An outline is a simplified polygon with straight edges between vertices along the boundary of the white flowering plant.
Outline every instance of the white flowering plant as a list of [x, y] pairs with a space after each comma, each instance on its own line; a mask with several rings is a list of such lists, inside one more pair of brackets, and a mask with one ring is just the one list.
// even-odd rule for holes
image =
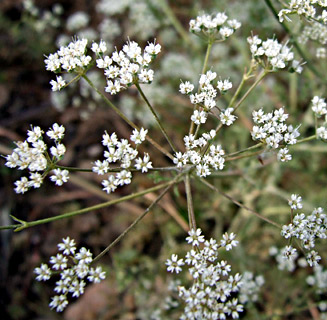
[[[96, 0], [97, 19], [78, 8], [68, 16], [63, 32], [56, 40], [57, 48], [44, 53], [45, 70], [52, 74], [47, 85], [55, 110], [29, 121], [15, 113], [21, 127], [4, 122], [6, 143], [1, 147], [3, 170], [12, 182], [18, 201], [1, 220], [0, 230], [5, 235], [11, 230], [30, 236], [32, 244], [40, 247], [27, 269], [40, 283], [31, 286], [30, 292], [38, 299], [36, 310], [47, 306], [68, 318], [95, 319], [104, 314], [106, 318], [137, 319], [308, 319], [310, 314], [316, 319], [326, 317], [326, 257], [327, 219], [324, 210], [326, 174], [324, 170], [327, 135], [325, 82], [324, 48], [302, 47], [304, 36], [325, 46], [324, 34], [326, 23], [326, 1], [294, 0], [276, 4], [269, 0], [260, 3], [235, 1], [230, 7], [222, 0], [214, 10], [200, 11], [196, 6], [182, 14], [177, 5], [171, 6], [164, 0], [156, 2]], [[23, 2], [25, 14], [41, 18], [42, 12], [29, 0]], [[267, 10], [267, 21], [256, 18], [254, 25], [248, 24], [259, 10]], [[92, 316], [82, 310], [95, 295]], [[31, 318], [33, 307], [28, 306], [23, 319]], [[40, 25], [38, 30], [40, 36], [50, 26]], [[286, 281], [285, 290], [281, 293], [279, 281]], [[62, 14], [60, 7], [55, 7], [54, 14]], [[292, 23], [300, 24], [298, 29], [288, 27]], [[98, 19], [103, 19], [97, 28], [92, 29]], [[8, 307], [8, 317], [14, 313]], [[13, 298], [8, 305], [18, 302]]]

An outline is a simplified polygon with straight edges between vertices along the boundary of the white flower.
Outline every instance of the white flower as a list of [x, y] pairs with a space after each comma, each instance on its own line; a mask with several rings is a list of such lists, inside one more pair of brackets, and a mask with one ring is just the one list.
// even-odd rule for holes
[[135, 162], [135, 168], [142, 171], [142, 173], [147, 172], [149, 171], [147, 170], [153, 168], [152, 165], [152, 161], [151, 163], [150, 158], [148, 154], [149, 153], [145, 153], [143, 159], [141, 158], [136, 159]]
[[76, 259], [83, 263], [88, 264], [92, 262], [92, 254], [89, 249], [88, 251], [86, 248], [82, 247], [79, 251], [75, 256]]
[[34, 269], [34, 274], [35, 272], [38, 276], [37, 275], [36, 280], [41, 281], [46, 281], [50, 279], [51, 275], [51, 270], [48, 266], [47, 264], [41, 264], [41, 266]]
[[75, 239], [70, 239], [70, 237], [69, 237], [61, 239], [63, 242], [58, 244], [58, 247], [61, 252], [62, 250], [64, 255], [74, 254], [76, 249]]
[[289, 150], [287, 148], [283, 148], [281, 149], [280, 149], [277, 155], [277, 159], [282, 162], [286, 162], [292, 160], [292, 155], [288, 154]]
[[314, 113], [315, 113], [317, 117], [320, 117], [326, 114], [327, 114], [327, 105], [323, 98], [318, 97], [320, 96], [315, 96], [312, 100], [312, 109]]
[[180, 267], [184, 265], [183, 259], [178, 259], [178, 256], [176, 254], [172, 254], [171, 259], [167, 259], [166, 263], [167, 267], [167, 271], [170, 272], [176, 272], [178, 274], [183, 269]]
[[60, 125], [60, 126], [56, 123], [54, 123], [52, 127], [52, 129], [49, 129], [46, 134], [48, 135], [50, 139], [55, 140], [62, 140], [64, 136], [65, 129], [64, 126]]
[[234, 109], [232, 108], [227, 108], [227, 109], [222, 111], [219, 116], [222, 124], [229, 126], [235, 121], [237, 117], [236, 116], [231, 114], [232, 113]]
[[225, 80], [223, 81], [221, 80], [217, 82], [217, 88], [222, 92], [226, 92], [228, 90], [232, 88], [232, 84], [229, 80]]
[[60, 76], [56, 76], [56, 82], [55, 80], [51, 80], [50, 83], [52, 86], [52, 91], [60, 91], [66, 84], [65, 80]]
[[296, 249], [291, 246], [287, 246], [283, 249], [282, 253], [284, 258], [290, 260], [294, 260], [298, 255]]
[[24, 193], [29, 190], [28, 189], [30, 185], [30, 183], [26, 177], [22, 177], [21, 179], [16, 181], [14, 184], [16, 185], [15, 192], [19, 194], [20, 193]]
[[50, 176], [50, 180], [54, 182], [55, 182], [55, 184], [59, 186], [63, 185], [63, 183], [66, 183], [69, 179], [69, 171], [65, 169], [64, 170], [60, 169], [54, 169], [53, 172], [54, 175]]
[[180, 86], [180, 90], [179, 91], [183, 94], [190, 94], [194, 89], [194, 85], [192, 84], [188, 81], [184, 82], [186, 83], [181, 82]]
[[223, 233], [223, 238], [220, 243], [221, 246], [226, 248], [227, 251], [231, 250], [232, 248], [237, 246], [238, 245], [238, 241], [233, 239], [235, 239], [236, 235], [233, 233], [228, 234], [227, 231], [224, 235]]
[[136, 128], [135, 130], [134, 128], [133, 133], [130, 137], [131, 141], [133, 141], [136, 145], [140, 144], [145, 140], [148, 130], [142, 127], [139, 132]]
[[62, 270], [66, 268], [67, 267], [67, 263], [68, 261], [67, 257], [66, 257], [61, 254], [57, 254], [56, 256], [52, 256], [50, 259], [50, 263], [53, 264], [52, 268], [56, 270], [62, 269], [60, 270]]
[[196, 125], [200, 125], [201, 123], [205, 123], [207, 119], [207, 113], [203, 111], [194, 110], [192, 117], [191, 115], [191, 119]]
[[101, 266], [99, 266], [95, 268], [90, 268], [89, 273], [89, 275], [87, 279], [91, 282], [96, 283], [100, 283], [102, 279], [103, 280], [104, 280], [106, 276], [106, 273], [102, 270]]
[[49, 305], [51, 309], [57, 308], [56, 309], [57, 312], [62, 312], [68, 304], [68, 299], [67, 301], [66, 295], [59, 295], [61, 296], [56, 296], [52, 297], [52, 300]]
[[291, 208], [291, 209], [295, 210], [297, 209], [301, 209], [303, 207], [302, 204], [302, 197], [298, 195], [294, 194], [291, 195], [291, 200], [288, 201], [288, 203]]
[[200, 234], [202, 233], [202, 232], [200, 228], [196, 229], [198, 230], [191, 229], [188, 233], [189, 235], [186, 239], [186, 241], [194, 246], [199, 246], [200, 243], [205, 241], [204, 236]]
[[103, 190], [107, 192], [109, 195], [112, 191], [113, 192], [116, 190], [118, 183], [114, 176], [112, 175], [110, 175], [107, 180], [103, 180], [102, 183], [103, 187], [104, 186]]

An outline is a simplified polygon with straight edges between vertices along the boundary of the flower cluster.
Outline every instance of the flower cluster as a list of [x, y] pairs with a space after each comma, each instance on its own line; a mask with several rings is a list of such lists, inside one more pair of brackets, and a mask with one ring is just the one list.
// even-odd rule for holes
[[[298, 135], [299, 136], [298, 128], [295, 128], [291, 125], [287, 126], [285, 122], [288, 117], [288, 114], [284, 113], [284, 108], [279, 108], [281, 109], [277, 109], [273, 112], [265, 114], [263, 110], [253, 111], [253, 120], [256, 124], [253, 128], [251, 133], [253, 140], [258, 140], [265, 143], [270, 148], [277, 149], [285, 145], [291, 145], [296, 144]], [[277, 155], [278, 160], [284, 162], [291, 160], [292, 158], [287, 147], [285, 147], [280, 149]]]
[[208, 148], [208, 152], [201, 152], [201, 150], [205, 150], [208, 145], [209, 141], [214, 138], [216, 134], [215, 130], [212, 130], [208, 133], [203, 133], [200, 138], [196, 139], [194, 135], [190, 134], [184, 137], [184, 143], [186, 148], [186, 152], [176, 152], [174, 158], [174, 162], [177, 166], [179, 168], [194, 166], [196, 167], [196, 174], [201, 177], [205, 177], [211, 174], [211, 169], [217, 170], [221, 170], [224, 168], [224, 164], [225, 160], [223, 156], [224, 156], [225, 152], [220, 145], [212, 145]]
[[189, 273], [193, 280], [192, 286], [188, 289], [183, 286], [178, 286], [179, 297], [184, 301], [185, 305], [184, 312], [180, 319], [225, 319], [228, 315], [235, 319], [239, 318], [239, 313], [243, 311], [243, 305], [238, 303], [238, 299], [233, 296], [239, 291], [242, 284], [241, 280], [242, 276], [240, 274], [230, 275], [231, 267], [226, 260], [218, 261], [218, 249], [223, 247], [227, 250], [230, 250], [238, 244], [233, 233], [229, 234], [225, 233], [222, 240], [218, 243], [215, 239], [206, 240], [199, 229], [196, 230], [192, 229], [186, 239], [187, 242], [192, 245], [192, 249], [186, 254], [185, 259], [179, 259], [177, 255], [173, 254], [171, 258], [166, 261], [167, 271], [179, 273], [182, 269], [182, 266], [187, 265]]
[[[15, 190], [16, 193], [24, 193], [31, 188], [39, 188], [43, 182], [45, 177], [51, 169], [48, 169], [62, 159], [66, 151], [65, 145], [60, 142], [64, 136], [65, 128], [56, 123], [45, 133], [49, 138], [54, 141], [55, 145], [50, 148], [50, 153], [48, 153], [48, 147], [43, 138], [44, 131], [40, 127], [36, 126], [27, 131], [28, 139], [22, 142], [15, 142], [16, 146], [11, 155], [6, 156], [6, 166], [12, 168], [17, 168], [20, 170], [28, 169], [29, 173], [29, 178], [23, 177], [19, 180], [15, 182], [16, 187]], [[69, 177], [69, 173], [68, 170], [63, 170], [58, 168], [53, 170], [53, 174], [49, 179], [59, 186], [68, 181]]]
[[107, 79], [107, 85], [104, 90], [112, 95], [113, 95], [130, 86], [133, 84], [144, 83], [152, 83], [154, 76], [154, 71], [149, 68], [149, 64], [154, 60], [161, 50], [161, 46], [154, 42], [147, 45], [144, 50], [143, 54], [140, 46], [135, 41], [128, 41], [120, 52], [116, 50], [111, 56], [100, 56], [96, 61], [98, 68], [104, 69], [104, 73]]
[[316, 118], [321, 118], [322, 116], [326, 116], [325, 117], [324, 125], [317, 128], [317, 132], [316, 133], [319, 138], [323, 140], [327, 140], [327, 130], [326, 126], [327, 122], [326, 120], [327, 114], [327, 105], [324, 99], [319, 97], [320, 96], [315, 96], [312, 100], [312, 111], [313, 111]]
[[[296, 214], [292, 220], [290, 224], [282, 226], [281, 235], [287, 239], [294, 237], [300, 240], [303, 247], [307, 251], [306, 256], [307, 263], [311, 266], [316, 266], [321, 259], [317, 251], [313, 250], [315, 247], [316, 239], [327, 239], [327, 216], [324, 212], [323, 208], [319, 207], [319, 208], [314, 209], [310, 215], [305, 215], [304, 213]], [[301, 197], [296, 195], [292, 195], [292, 200], [288, 202], [292, 210], [298, 208], [302, 208]], [[292, 260], [297, 256], [296, 249], [291, 247], [290, 245], [285, 248], [284, 256]]]
[[216, 40], [224, 40], [231, 36], [237, 29], [241, 27], [241, 23], [235, 19], [228, 20], [228, 16], [224, 13], [217, 12], [219, 13], [212, 15], [204, 14], [193, 19], [189, 23], [191, 32], [203, 36]]
[[[62, 46], [58, 51], [50, 55], [45, 59], [46, 69], [53, 72], [58, 73], [66, 71], [67, 72], [78, 71], [79, 69], [83, 70], [90, 64], [92, 60], [91, 56], [86, 55], [88, 39], [78, 39], [71, 42], [66, 47]], [[57, 91], [63, 88], [66, 84], [65, 80], [61, 76], [57, 76], [57, 81], [53, 80], [50, 82], [53, 91]]]
[[[282, 8], [278, 14], [279, 20], [281, 22], [285, 21], [283, 20], [292, 21], [287, 15], [296, 14], [300, 16], [303, 16], [309, 20], [315, 19], [320, 20], [324, 23], [327, 23], [327, 10], [323, 9], [323, 8], [327, 7], [327, 2], [324, 0], [292, 0], [287, 4], [287, 8]], [[319, 13], [322, 9], [322, 16], [316, 16], [317, 8]]]
[[316, 116], [320, 118], [322, 116], [327, 114], [327, 105], [324, 99], [319, 97], [320, 96], [316, 96], [311, 100], [312, 104], [312, 110]]
[[314, 274], [310, 276], [308, 276], [306, 280], [309, 285], [311, 286], [315, 286], [315, 290], [318, 295], [325, 294], [327, 293], [327, 270], [322, 267], [321, 265], [318, 265], [313, 268]]
[[[217, 105], [215, 99], [218, 93], [217, 88], [222, 95], [232, 88], [232, 83], [228, 79], [224, 80], [219, 80], [215, 89], [214, 82], [215, 78], [216, 80], [217, 74], [209, 70], [207, 73], [200, 76], [198, 93], [193, 94], [194, 87], [195, 86], [188, 81], [180, 83], [180, 89], [179, 91], [183, 94], [187, 94], [190, 98], [190, 102], [200, 108], [200, 110], [195, 109], [190, 119], [197, 125], [201, 124], [206, 122], [209, 112]], [[229, 126], [236, 120], [236, 116], [231, 114], [233, 110], [231, 107], [226, 110], [222, 110], [219, 117], [222, 123]]]
[[[102, 180], [103, 190], [109, 193], [114, 192], [118, 186], [122, 186], [131, 183], [132, 175], [131, 171], [129, 169], [132, 165], [132, 161], [135, 160], [135, 168], [143, 173], [148, 172], [148, 170], [152, 168], [152, 163], [148, 154], [145, 152], [143, 158], [140, 157], [136, 159], [138, 153], [137, 149], [132, 147], [127, 139], [118, 140], [116, 133], [109, 134], [105, 132], [102, 142], [103, 146], [107, 148], [104, 152], [105, 161], [96, 160], [92, 169], [96, 174], [103, 175], [111, 171], [116, 171], [116, 174], [109, 175], [108, 180]], [[139, 146], [145, 139], [148, 131], [141, 127], [140, 131], [135, 129], [129, 139]], [[110, 164], [120, 162], [120, 166], [115, 168], [111, 168]]]
[[[297, 252], [292, 255], [292, 259], [290, 259], [290, 255], [285, 255], [289, 250], [291, 248], [286, 248], [290, 246], [287, 246], [281, 249], [278, 249], [278, 248], [274, 246], [269, 249], [269, 254], [275, 258], [279, 270], [286, 270], [290, 272], [293, 272], [296, 268], [296, 261], [298, 257], [298, 253]], [[307, 267], [307, 264], [305, 260], [305, 264]]]
[[90, 282], [94, 283], [98, 283], [105, 279], [105, 273], [100, 266], [94, 268], [90, 266], [93, 260], [91, 252], [84, 247], [82, 247], [79, 251], [75, 253], [76, 249], [75, 240], [68, 237], [63, 239], [63, 242], [58, 244], [58, 249], [63, 253], [59, 253], [55, 256], [50, 257], [51, 269], [47, 264], [43, 264], [34, 270], [35, 274], [37, 275], [36, 279], [39, 281], [47, 281], [55, 274], [60, 273], [60, 280], [56, 282], [54, 290], [57, 294], [57, 295], [53, 297], [49, 305], [53, 309], [55, 308], [57, 312], [62, 312], [68, 304], [68, 294], [70, 294], [74, 297], [78, 297], [84, 293], [84, 289], [86, 285], [84, 279], [86, 279]]
[[252, 58], [265, 68], [267, 70], [271, 71], [275, 71], [279, 69], [284, 69], [288, 66], [290, 71], [294, 71], [298, 73], [302, 73], [302, 68], [300, 62], [294, 59], [294, 54], [289, 47], [285, 44], [281, 44], [275, 39], [267, 39], [266, 41], [262, 41], [257, 35], [246, 38], [250, 46], [250, 50], [252, 55]]
[[263, 276], [262, 275], [254, 276], [252, 272], [247, 271], [243, 273], [242, 278], [242, 285], [240, 288], [239, 295], [239, 299], [242, 304], [244, 304], [250, 301], [254, 302], [258, 301], [259, 297], [259, 293], [262, 286], [264, 285], [265, 281]]

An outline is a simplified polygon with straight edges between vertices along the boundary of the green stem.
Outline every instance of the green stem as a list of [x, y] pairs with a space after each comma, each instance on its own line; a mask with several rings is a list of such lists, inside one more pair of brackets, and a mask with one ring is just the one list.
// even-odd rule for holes
[[202, 178], [198, 178], [200, 181], [212, 190], [217, 192], [223, 196], [231, 201], [238, 206], [252, 213], [262, 220], [265, 221], [278, 228], [281, 228], [281, 226], [275, 222], [263, 216], [257, 212], [250, 208], [246, 206], [234, 199], [232, 197], [221, 191], [217, 188]]
[[242, 155], [229, 158], [226, 159], [226, 162], [240, 159], [245, 158], [251, 157], [257, 155], [261, 154], [262, 152], [262, 150], [261, 150], [248, 154]]
[[300, 143], [309, 141], [314, 140], [316, 139], [316, 135], [314, 135], [298, 140], [296, 144], [295, 145]]
[[317, 131], [318, 127], [318, 118], [315, 114], [314, 118], [315, 116], [315, 135], [316, 139], [318, 139], [318, 135]]
[[250, 151], [258, 148], [264, 145], [264, 143], [259, 143], [255, 145], [239, 151], [228, 154], [227, 153], [224, 157], [228, 158], [229, 157], [237, 155], [243, 153], [247, 151]]
[[242, 79], [237, 89], [229, 103], [228, 107], [226, 108], [231, 108], [235, 102], [235, 101], [239, 95], [243, 87], [245, 82], [250, 78], [250, 74], [252, 73], [252, 63], [249, 72], [244, 71]]
[[193, 203], [192, 196], [190, 180], [190, 173], [188, 172], [185, 177], [184, 181], [185, 185], [187, 202], [188, 212], [188, 217], [190, 229], [192, 229], [196, 230], [196, 219], [195, 219]]
[[137, 88], [143, 99], [146, 103], [154, 117], [161, 131], [168, 142], [170, 146], [175, 153], [177, 152], [174, 146], [167, 133], [162, 125], [160, 120], [156, 112], [148, 100], [143, 91], [138, 83], [134, 83]]
[[268, 71], [264, 70], [262, 70], [259, 75], [258, 75], [256, 80], [252, 85], [242, 97], [235, 106], [234, 109], [234, 111], [238, 109], [243, 102], [248, 96], [251, 92], [262, 80], [268, 73]]
[[95, 210], [103, 208], [129, 200], [142, 196], [148, 193], [156, 191], [168, 186], [170, 186], [180, 179], [180, 174], [176, 178], [168, 182], [160, 184], [160, 185], [152, 187], [142, 191], [135, 193], [116, 199], [112, 200], [96, 205], [86, 208], [66, 213], [52, 217], [33, 221], [29, 222], [17, 219], [18, 218], [12, 217], [15, 221], [21, 222], [20, 224], [3, 226], [0, 226], [0, 230], [9, 229], [16, 229], [13, 231], [20, 231], [27, 228], [34, 226], [72, 217], [78, 215]]
[[[82, 76], [93, 89], [102, 97], [106, 104], [112, 108], [119, 116], [133, 128], [135, 129], [140, 130], [138, 126], [128, 119], [111, 101], [99, 90], [95, 86], [91, 80], [84, 74]], [[157, 143], [151, 138], [147, 135], [145, 139], [149, 142], [156, 148], [168, 157], [173, 160], [174, 157], [166, 150]]]
[[207, 67], [209, 58], [213, 43], [212, 41], [209, 41], [207, 46], [205, 58], [202, 70], [202, 73], [200, 74], [205, 74], [207, 70]]

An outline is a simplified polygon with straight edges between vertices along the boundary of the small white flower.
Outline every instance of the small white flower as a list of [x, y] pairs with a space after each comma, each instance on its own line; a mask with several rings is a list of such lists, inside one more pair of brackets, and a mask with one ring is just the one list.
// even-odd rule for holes
[[67, 257], [66, 257], [61, 254], [57, 254], [56, 256], [52, 256], [50, 259], [50, 263], [53, 264], [52, 268], [56, 270], [62, 269], [60, 270], [62, 270], [66, 268], [67, 267], [67, 263], [68, 261]]
[[102, 270], [101, 266], [97, 266], [94, 270], [94, 268], [90, 268], [89, 273], [89, 275], [87, 279], [91, 282], [96, 283], [100, 283], [102, 279], [103, 280], [104, 280], [106, 276], [106, 273]]
[[52, 86], [52, 91], [60, 91], [66, 84], [65, 80], [60, 76], [56, 76], [56, 82], [55, 80], [51, 80], [50, 83]]
[[186, 241], [194, 246], [199, 246], [200, 243], [205, 241], [204, 236], [200, 234], [202, 233], [202, 232], [200, 228], [196, 229], [198, 230], [191, 229], [188, 233], [189, 235], [186, 239]]
[[70, 239], [70, 237], [67, 237], [62, 239], [62, 243], [60, 243], [59, 242], [58, 247], [61, 252], [62, 250], [64, 255], [74, 254], [76, 249], [75, 239]]
[[301, 209], [303, 207], [302, 204], [302, 197], [298, 195], [294, 194], [291, 195], [291, 200], [288, 201], [288, 203], [291, 208], [291, 209], [295, 210], [297, 209]]
[[131, 141], [133, 141], [136, 145], [140, 144], [145, 140], [148, 130], [142, 127], [139, 132], [136, 128], [135, 130], [134, 128], [133, 133], [130, 137]]
[[135, 162], [135, 168], [142, 171], [142, 173], [148, 172], [148, 169], [154, 168], [152, 166], [152, 162], [150, 160], [149, 154], [145, 153], [143, 159], [141, 158], [136, 159]]
[[38, 274], [37, 275], [36, 280], [41, 281], [46, 281], [50, 279], [51, 275], [51, 270], [48, 266], [47, 264], [41, 264], [41, 266], [34, 269], [34, 273]]
[[64, 170], [60, 169], [54, 169], [53, 172], [54, 175], [50, 176], [50, 180], [54, 182], [55, 182], [55, 184], [59, 186], [63, 185], [63, 183], [66, 183], [69, 179], [69, 171], [65, 169]]
[[167, 267], [167, 271], [170, 272], [176, 272], [178, 274], [183, 269], [180, 267], [184, 265], [183, 259], [178, 259], [178, 256], [176, 254], [172, 254], [171, 259], [167, 259], [166, 263]]

